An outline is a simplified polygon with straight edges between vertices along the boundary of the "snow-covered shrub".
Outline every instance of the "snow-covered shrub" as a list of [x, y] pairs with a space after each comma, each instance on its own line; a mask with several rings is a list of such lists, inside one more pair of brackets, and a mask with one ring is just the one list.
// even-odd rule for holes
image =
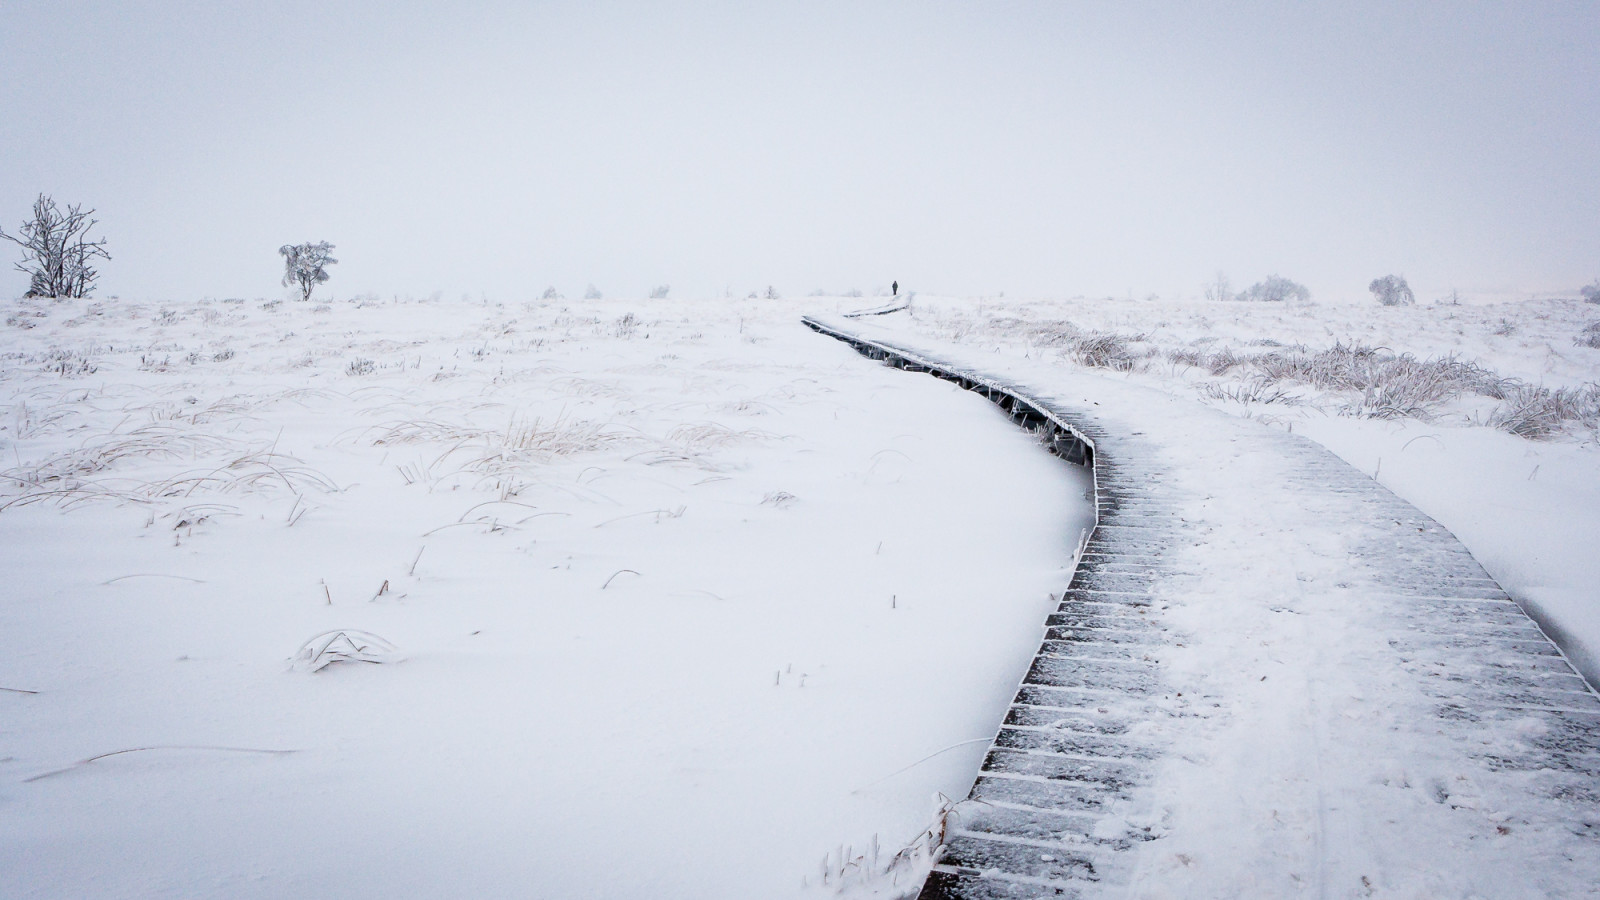
[[663, 284], [652, 288], [649, 294], [649, 299], [663, 299], [667, 298], [670, 291], [670, 285]]
[[541, 296], [541, 300], [549, 301], [566, 299], [553, 285], [547, 287]]
[[1130, 371], [1134, 366], [1136, 359], [1128, 346], [1127, 340], [1122, 336], [1110, 333], [1088, 333], [1073, 341], [1068, 352], [1075, 361], [1084, 366], [1108, 368], [1117, 371]]
[[1529, 439], [1543, 439], [1555, 436], [1566, 422], [1576, 422], [1588, 428], [1600, 427], [1600, 385], [1591, 383], [1580, 388], [1562, 388], [1554, 390], [1534, 385], [1518, 385], [1508, 392], [1503, 402], [1489, 415], [1486, 425]]
[[1600, 320], [1588, 325], [1583, 331], [1575, 340], [1574, 345], [1600, 349]]
[[1202, 364], [1204, 357], [1200, 350], [1192, 348], [1173, 348], [1166, 351], [1165, 356], [1174, 366], [1198, 367]]
[[1416, 301], [1413, 293], [1403, 276], [1387, 275], [1372, 281], [1369, 285], [1369, 290], [1382, 306], [1391, 306], [1412, 305]]
[[1584, 300], [1588, 302], [1600, 304], [1600, 279], [1596, 279], [1593, 283], [1582, 288], [1580, 293]]
[[1240, 358], [1236, 356], [1230, 348], [1225, 346], [1220, 350], [1210, 355], [1205, 362], [1207, 370], [1214, 376], [1220, 376], [1241, 362]]
[[1511, 384], [1490, 370], [1449, 356], [1421, 361], [1410, 354], [1396, 354], [1376, 348], [1339, 342], [1330, 348], [1314, 353], [1296, 350], [1265, 353], [1248, 360], [1250, 366], [1269, 379], [1298, 381], [1323, 390], [1360, 391], [1362, 398], [1348, 409], [1354, 415], [1377, 418], [1415, 417], [1426, 418], [1437, 405], [1470, 392], [1501, 400]]
[[617, 338], [626, 340], [635, 337], [640, 322], [633, 312], [628, 312], [613, 322], [613, 333]]
[[1271, 379], [1260, 376], [1256, 376], [1228, 386], [1209, 381], [1199, 389], [1201, 396], [1211, 399], [1235, 402], [1246, 405], [1279, 403], [1285, 405], [1298, 405], [1304, 401], [1302, 397], [1276, 385]]
[[768, 284], [763, 297], [768, 300], [776, 300], [781, 299], [781, 296], [774, 286]]
[[589, 283], [585, 291], [584, 300], [602, 300], [603, 296], [600, 290], [592, 283]]
[[1130, 343], [1143, 340], [1145, 335], [1124, 335], [1108, 332], [1083, 332], [1070, 322], [1063, 321], [1034, 323], [1026, 323], [1016, 319], [994, 319], [989, 322], [990, 327], [1019, 334], [1036, 347], [1060, 347], [1067, 357], [1080, 365], [1122, 371], [1133, 369], [1139, 357], [1129, 348]]
[[1309, 299], [1310, 293], [1306, 287], [1286, 278], [1274, 274], [1269, 276], [1265, 281], [1257, 283], [1238, 295], [1238, 299], [1247, 301], [1270, 302], [1303, 302]]
[[285, 273], [281, 283], [286, 287], [296, 287], [300, 292], [302, 301], [308, 301], [316, 285], [327, 282], [330, 276], [325, 266], [338, 263], [330, 254], [335, 245], [323, 241], [281, 246], [278, 252], [285, 257]]
[[347, 375], [354, 376], [362, 376], [370, 374], [375, 370], [375, 361], [366, 358], [358, 357], [348, 364], [346, 371]]

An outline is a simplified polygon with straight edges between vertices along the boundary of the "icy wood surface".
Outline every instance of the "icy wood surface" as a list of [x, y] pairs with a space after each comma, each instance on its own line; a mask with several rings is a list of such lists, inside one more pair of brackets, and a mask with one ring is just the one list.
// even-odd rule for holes
[[1164, 896], [1591, 896], [1600, 880], [1600, 701], [1548, 640], [1445, 529], [1311, 440], [1117, 380], [919, 341], [886, 321], [823, 319], [823, 325], [897, 351], [916, 364], [975, 377], [1031, 398], [1094, 440], [1100, 522], [968, 798], [952, 815], [946, 852], [922, 897]]

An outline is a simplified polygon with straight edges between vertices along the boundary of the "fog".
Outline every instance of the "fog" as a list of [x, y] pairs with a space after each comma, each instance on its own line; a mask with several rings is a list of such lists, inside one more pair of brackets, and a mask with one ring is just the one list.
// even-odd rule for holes
[[[875, 290], [892, 280], [922, 292], [1138, 297], [1192, 295], [1219, 269], [1241, 286], [1279, 272], [1324, 297], [1360, 295], [1375, 275], [1404, 273], [1424, 300], [1441, 292], [1572, 291], [1600, 275], [1600, 4], [785, 3], [76, 2], [9, 0], [0, 6], [0, 226], [14, 230], [39, 192], [96, 207], [111, 251], [98, 294], [148, 297], [279, 296], [280, 244], [321, 239], [337, 245], [332, 292], [527, 298], [550, 286], [576, 297], [592, 282], [609, 296], [641, 295], [659, 283], [679, 294]], [[7, 270], [0, 295], [20, 295], [27, 276]]]

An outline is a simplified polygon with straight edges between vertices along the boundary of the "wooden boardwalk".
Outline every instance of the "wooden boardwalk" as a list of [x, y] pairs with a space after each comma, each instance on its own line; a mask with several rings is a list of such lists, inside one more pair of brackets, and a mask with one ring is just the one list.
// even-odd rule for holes
[[[1396, 870], [1451, 865], [1449, 853], [1491, 853], [1539, 869], [1525, 877], [1531, 896], [1587, 895], [1600, 864], [1600, 697], [1447, 530], [1320, 446], [1299, 436], [1185, 403], [1155, 417], [1106, 393], [1010, 383], [1004, 376], [841, 320], [806, 319], [807, 325], [889, 365], [936, 375], [987, 395], [1069, 461], [1093, 464], [1098, 521], [970, 792], [950, 820], [945, 850], [920, 894], [923, 899], [1117, 896], [1150, 884], [1183, 885], [1173, 895], [1218, 896], [1245, 889], [1264, 897], [1315, 884], [1319, 896], [1371, 896], [1375, 888], [1449, 884], [1448, 870], [1407, 881]], [[1191, 876], [1188, 848], [1226, 847]], [[1261, 499], [1229, 498], [1215, 487], [1232, 476]], [[1264, 860], [1288, 873], [1281, 884], [1243, 870]], [[1221, 553], [1242, 560], [1223, 581], [1211, 561]], [[1419, 822], [1445, 838], [1416, 837], [1402, 846]], [[1269, 695], [1268, 674], [1294, 686]], [[1229, 748], [1260, 746], [1258, 761]], [[1296, 817], [1304, 826], [1277, 830], [1271, 825]], [[1194, 782], [1217, 778], [1210, 792]]]

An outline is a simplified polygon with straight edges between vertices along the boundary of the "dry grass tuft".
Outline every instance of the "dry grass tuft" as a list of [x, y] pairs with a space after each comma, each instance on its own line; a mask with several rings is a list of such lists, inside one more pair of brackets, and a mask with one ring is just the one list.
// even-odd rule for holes
[[372, 633], [353, 629], [341, 629], [322, 633], [305, 641], [291, 658], [295, 670], [313, 673], [339, 662], [355, 662], [381, 664], [400, 661], [402, 657], [394, 644]]
[[1552, 390], [1541, 386], [1517, 385], [1508, 392], [1503, 401], [1489, 416], [1485, 424], [1512, 434], [1531, 439], [1547, 439], [1556, 435], [1566, 423], [1572, 422], [1591, 429], [1600, 428], [1600, 385], [1592, 383], [1579, 388], [1563, 388]]

